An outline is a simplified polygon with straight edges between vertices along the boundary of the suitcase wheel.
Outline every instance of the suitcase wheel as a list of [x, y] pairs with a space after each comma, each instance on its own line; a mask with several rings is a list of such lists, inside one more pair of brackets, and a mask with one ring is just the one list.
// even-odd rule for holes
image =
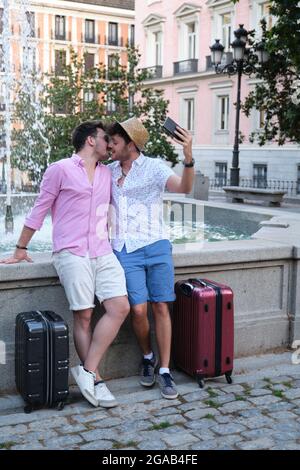
[[200, 388], [204, 388], [204, 383], [203, 376], [201, 375], [197, 375], [197, 382]]
[[26, 406], [25, 404], [24, 411], [27, 415], [28, 414], [32, 412], [33, 410], [33, 406], [29, 404], [27, 404]]
[[61, 409], [62, 411], [65, 405], [65, 403], [63, 402], [59, 402], [57, 406], [57, 410], [61, 411]]
[[225, 374], [226, 379], [228, 384], [232, 384], [232, 381], [231, 372], [227, 374]]

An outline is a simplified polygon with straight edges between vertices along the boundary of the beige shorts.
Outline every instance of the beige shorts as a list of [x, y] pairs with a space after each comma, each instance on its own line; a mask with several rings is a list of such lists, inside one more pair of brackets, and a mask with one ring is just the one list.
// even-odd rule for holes
[[54, 266], [58, 274], [60, 281], [64, 288], [70, 306], [70, 310], [76, 311], [94, 307], [95, 294], [101, 304], [106, 299], [122, 296], [127, 296], [126, 281], [123, 269], [117, 258], [113, 253], [95, 258], [83, 257], [74, 254], [67, 250], [63, 250], [57, 253], [54, 253], [52, 258]]

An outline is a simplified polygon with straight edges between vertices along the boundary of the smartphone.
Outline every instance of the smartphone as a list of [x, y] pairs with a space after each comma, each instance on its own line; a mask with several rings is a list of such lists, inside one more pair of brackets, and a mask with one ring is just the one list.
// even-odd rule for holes
[[180, 137], [175, 134], [176, 128], [176, 127], [180, 127], [175, 121], [168, 117], [165, 121], [162, 127], [163, 127], [164, 131], [173, 138], [175, 138], [179, 140], [183, 140]]

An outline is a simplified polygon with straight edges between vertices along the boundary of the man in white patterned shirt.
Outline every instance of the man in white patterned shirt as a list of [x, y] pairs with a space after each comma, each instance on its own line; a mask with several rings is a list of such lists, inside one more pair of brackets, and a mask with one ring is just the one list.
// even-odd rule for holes
[[149, 138], [147, 130], [136, 117], [120, 123], [114, 123], [108, 131], [111, 138], [109, 145], [114, 162], [109, 165], [112, 172], [112, 195], [111, 240], [114, 251], [125, 271], [128, 295], [131, 307], [133, 327], [143, 354], [140, 384], [146, 387], [152, 386], [156, 381], [155, 373], [158, 363], [150, 343], [150, 329], [147, 313], [147, 301], [151, 302], [155, 323], [155, 329], [160, 361], [160, 366], [157, 378], [163, 398], [177, 399], [178, 393], [169, 369], [171, 345], [171, 321], [167, 302], [175, 301], [174, 286], [174, 269], [172, 257], [172, 247], [163, 223], [163, 191], [167, 188], [169, 192], [188, 193], [192, 190], [194, 175], [194, 161], [192, 157], [192, 136], [187, 130], [177, 127], [175, 142], [183, 146], [184, 159], [184, 169], [182, 177], [178, 176], [161, 160], [144, 156], [142, 150]]

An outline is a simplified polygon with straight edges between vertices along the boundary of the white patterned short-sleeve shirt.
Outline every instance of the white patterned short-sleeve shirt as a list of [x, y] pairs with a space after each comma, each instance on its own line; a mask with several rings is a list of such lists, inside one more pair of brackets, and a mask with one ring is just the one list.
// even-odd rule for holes
[[121, 168], [119, 160], [108, 165], [112, 172], [112, 192], [110, 222], [110, 234], [112, 246], [116, 251], [121, 251], [125, 244], [127, 252], [131, 252], [162, 239], [168, 239], [168, 231], [164, 225], [163, 216], [163, 202], [162, 195], [169, 177], [175, 174], [163, 161], [156, 158], [150, 158], [141, 154], [138, 158], [132, 162], [132, 166], [126, 177], [122, 186], [117, 183], [123, 174]]

